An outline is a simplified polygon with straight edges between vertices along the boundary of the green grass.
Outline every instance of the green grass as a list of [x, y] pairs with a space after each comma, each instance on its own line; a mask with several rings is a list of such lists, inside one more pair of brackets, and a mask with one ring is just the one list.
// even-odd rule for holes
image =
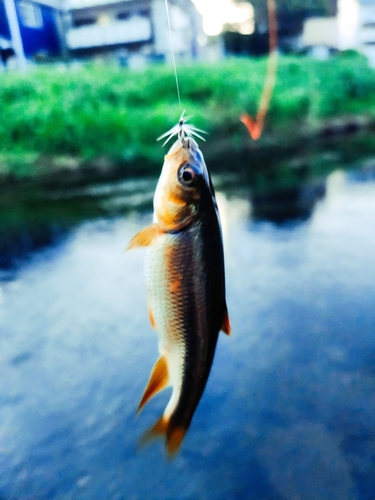
[[[106, 157], [121, 163], [154, 165], [161, 162], [163, 152], [156, 138], [175, 124], [182, 109], [186, 109], [187, 115], [194, 117], [193, 124], [209, 132], [208, 144], [227, 137], [234, 146], [248, 139], [246, 130], [238, 118], [245, 111], [255, 116], [265, 76], [267, 60], [232, 59], [213, 64], [209, 63], [178, 66], [182, 105], [178, 105], [173, 71], [170, 66], [152, 66], [143, 71], [133, 71], [108, 65], [94, 65], [82, 67], [45, 67], [32, 69], [26, 73], [0, 73], [0, 136], [1, 140], [0, 173], [9, 168], [15, 176], [26, 176], [35, 174], [31, 161], [19, 166], [26, 154], [29, 159], [35, 155], [61, 155], [76, 156], [87, 159]], [[318, 61], [305, 57], [283, 57], [279, 59], [277, 81], [266, 123], [265, 136], [272, 134], [281, 136], [298, 132], [302, 127], [315, 127], [321, 120], [349, 114], [362, 114], [375, 116], [375, 71], [368, 68], [364, 58], [340, 55], [325, 61]]]

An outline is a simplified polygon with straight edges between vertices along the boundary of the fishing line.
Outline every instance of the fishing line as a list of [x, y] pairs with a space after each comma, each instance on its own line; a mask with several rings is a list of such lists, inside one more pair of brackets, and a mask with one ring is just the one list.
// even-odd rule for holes
[[168, 23], [169, 32], [170, 44], [171, 50], [175, 76], [177, 92], [179, 104], [180, 106], [181, 104], [180, 92], [179, 85], [175, 57], [173, 45], [172, 34], [168, 4], [168, 0], [165, 0], [166, 11]]

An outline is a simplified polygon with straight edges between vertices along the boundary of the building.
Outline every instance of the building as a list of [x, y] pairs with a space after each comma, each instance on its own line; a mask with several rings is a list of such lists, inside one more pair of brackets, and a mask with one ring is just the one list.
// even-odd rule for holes
[[[113, 0], [107, 4], [104, 0], [73, 0], [70, 9], [70, 26], [66, 34], [67, 47], [73, 56], [87, 56], [101, 54], [116, 53], [125, 59], [135, 55], [164, 60], [169, 58], [171, 53], [168, 23], [165, 0]], [[191, 0], [169, 0], [169, 9], [173, 46], [176, 56], [189, 58], [196, 57], [199, 51], [198, 39], [203, 36], [202, 19]]]
[[329, 18], [313, 18], [306, 21], [304, 26], [303, 39], [304, 45], [322, 53], [323, 49], [327, 51], [331, 49], [340, 50], [346, 50], [351, 49], [356, 50], [366, 56], [372, 66], [375, 66], [375, 4], [374, 0], [338, 0], [337, 7], [337, 15]]
[[[74, 57], [90, 57], [98, 55], [116, 54], [125, 64], [136, 58], [146, 60], [165, 60], [171, 57], [170, 35], [164, 0], [0, 0], [0, 48], [3, 61], [16, 54], [19, 63], [38, 58], [60, 56], [65, 53]], [[195, 58], [200, 52], [199, 40], [204, 40], [202, 17], [191, 0], [168, 0], [173, 48], [176, 56], [182, 58]]]
[[0, 0], [0, 47], [3, 64], [12, 56], [17, 55], [19, 60], [32, 59], [39, 57], [50, 57], [59, 55], [63, 52], [64, 46], [64, 38], [62, 26], [63, 18], [63, 0]]
[[[253, 33], [246, 35], [231, 30], [224, 32], [224, 41], [227, 54], [238, 55], [263, 56], [269, 54], [269, 34], [268, 27], [269, 23], [267, 5], [267, 0], [262, 4], [258, 1], [254, 8], [255, 18], [255, 28]], [[301, 51], [301, 41], [304, 23], [311, 18], [323, 15], [323, 9], [305, 7], [290, 9], [283, 8], [278, 6], [278, 0], [276, 0], [276, 4], [278, 43], [278, 50], [282, 53], [297, 53]]]

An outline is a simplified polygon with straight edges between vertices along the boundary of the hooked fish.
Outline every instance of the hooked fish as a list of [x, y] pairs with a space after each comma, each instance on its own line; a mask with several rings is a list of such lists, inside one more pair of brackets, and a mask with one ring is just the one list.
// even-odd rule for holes
[[138, 409], [139, 412], [149, 399], [167, 386], [173, 386], [172, 394], [162, 416], [148, 432], [149, 437], [157, 435], [165, 436], [167, 452], [171, 455], [178, 450], [192, 419], [205, 387], [209, 375], [220, 329], [230, 335], [230, 324], [226, 305], [223, 248], [218, 210], [213, 185], [202, 154], [192, 135], [200, 137], [198, 128], [186, 123], [182, 115], [178, 124], [159, 139], [167, 137], [166, 142], [174, 136], [179, 136], [166, 156], [154, 197], [154, 218], [152, 224], [139, 232], [130, 242], [128, 248], [149, 246], [147, 265], [148, 301], [150, 324], [158, 332], [160, 357], [153, 368]]

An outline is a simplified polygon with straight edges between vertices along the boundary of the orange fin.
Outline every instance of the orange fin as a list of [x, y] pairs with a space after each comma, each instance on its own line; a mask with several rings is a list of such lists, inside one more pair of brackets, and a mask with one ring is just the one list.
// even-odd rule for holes
[[180, 447], [187, 430], [186, 428], [182, 426], [177, 426], [171, 433], [167, 433], [167, 451], [169, 455], [173, 455], [178, 451]]
[[224, 319], [222, 324], [221, 329], [225, 334], [230, 335], [231, 333], [231, 327], [229, 318], [227, 308], [225, 308], [225, 312]]
[[152, 327], [152, 328], [156, 330], [156, 326], [154, 318], [150, 304], [148, 306], [148, 312], [150, 323]]
[[152, 441], [156, 438], [161, 436], [165, 436], [166, 434], [169, 421], [163, 415], [153, 426], [143, 433], [140, 439], [139, 444], [142, 446], [147, 444]]
[[171, 431], [169, 429], [169, 420], [163, 416], [153, 425], [153, 426], [142, 435], [140, 442], [141, 445], [144, 445], [155, 439], [155, 438], [165, 436], [166, 440], [166, 446], [167, 452], [170, 457], [174, 455], [178, 451], [180, 447], [187, 430], [187, 428], [183, 426], [178, 426]]
[[157, 224], [153, 223], [140, 231], [130, 241], [126, 250], [129, 250], [138, 247], [145, 247], [151, 245], [154, 239], [159, 233], [159, 229]]
[[168, 385], [169, 381], [168, 371], [166, 361], [162, 355], [155, 364], [152, 370], [150, 378], [147, 386], [145, 390], [138, 408], [137, 412], [141, 412], [140, 411], [150, 398], [160, 391], [164, 389]]

